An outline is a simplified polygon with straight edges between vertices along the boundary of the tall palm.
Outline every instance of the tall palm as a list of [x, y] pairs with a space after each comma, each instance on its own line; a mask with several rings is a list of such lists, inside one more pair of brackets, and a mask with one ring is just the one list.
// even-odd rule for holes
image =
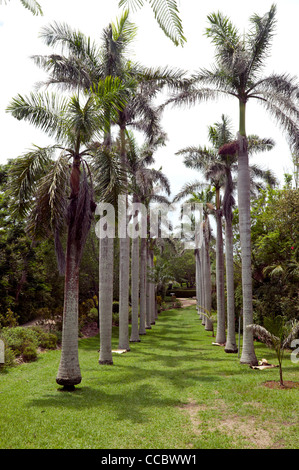
[[[99, 131], [104, 125], [104, 118], [97, 103], [89, 96], [82, 105], [79, 96], [59, 99], [55, 94], [39, 93], [25, 97], [19, 96], [14, 98], [7, 110], [19, 120], [24, 119], [43, 131], [56, 140], [55, 145], [45, 149], [38, 148], [18, 160], [13, 170], [12, 190], [19, 200], [19, 206], [24, 213], [28, 212], [30, 229], [34, 237], [40, 236], [48, 237], [51, 231], [54, 235], [55, 245], [60, 270], [65, 272], [65, 291], [63, 321], [62, 349], [60, 363], [56, 381], [66, 389], [71, 390], [82, 381], [78, 356], [78, 315], [79, 269], [81, 258], [92, 217], [96, 205], [93, 201], [93, 190], [91, 184], [89, 167], [85, 159], [94, 152], [94, 140], [100, 138]], [[66, 253], [64, 257], [60, 236], [65, 227], [67, 231]], [[52, 160], [53, 152], [59, 148], [62, 153], [56, 162]], [[104, 108], [107, 102], [103, 94], [102, 99]], [[72, 159], [71, 172], [68, 162]], [[107, 99], [111, 100], [112, 96], [109, 92]], [[34, 203], [31, 209], [32, 195]]]
[[[199, 307], [204, 311], [211, 312], [212, 306], [212, 290], [211, 277], [210, 254], [211, 228], [210, 226], [209, 215], [213, 206], [214, 193], [211, 189], [211, 187], [206, 184], [197, 181], [193, 183], [186, 183], [179, 193], [174, 197], [174, 202], [176, 202], [191, 195], [186, 202], [191, 203], [198, 203], [203, 205], [203, 220], [201, 228], [202, 232], [201, 243], [197, 257], [199, 257], [201, 278], [201, 289], [202, 293], [201, 297], [202, 303]], [[207, 316], [203, 316], [202, 323], [207, 331], [213, 331], [213, 325]], [[201, 192], [196, 192], [199, 188]]]
[[286, 132], [293, 143], [298, 143], [299, 138], [298, 127], [299, 112], [298, 105], [298, 84], [296, 79], [286, 74], [273, 74], [263, 77], [262, 70], [269, 52], [276, 21], [276, 6], [272, 5], [269, 11], [263, 17], [255, 14], [250, 18], [251, 27], [248, 33], [244, 35], [232, 23], [229, 18], [220, 13], [214, 13], [208, 16], [209, 26], [206, 31], [207, 36], [212, 40], [216, 50], [215, 64], [212, 70], [201, 70], [193, 76], [189, 89], [175, 98], [176, 102], [193, 104], [204, 99], [215, 99], [224, 95], [232, 96], [239, 101], [239, 129], [237, 142], [238, 148], [238, 199], [242, 265], [243, 313], [244, 333], [241, 363], [257, 363], [254, 347], [252, 333], [245, 327], [252, 322], [253, 315], [252, 300], [251, 256], [250, 223], [250, 185], [246, 131], [246, 106], [249, 100], [255, 100], [265, 108], [276, 120]]
[[[217, 227], [216, 250], [216, 274], [217, 296], [217, 327], [216, 342], [226, 343], [226, 351], [236, 351], [235, 339], [235, 329], [233, 259], [232, 212], [234, 201], [233, 194], [234, 186], [231, 173], [237, 171], [237, 159], [236, 146], [233, 140], [233, 133], [230, 121], [226, 116], [222, 115], [221, 121], [208, 128], [208, 136], [213, 148], [199, 147], [189, 147], [181, 150], [176, 153], [184, 156], [184, 162], [187, 167], [202, 170], [206, 179], [215, 187], [216, 201], [215, 211]], [[274, 142], [268, 138], [262, 139], [255, 135], [248, 135], [248, 151], [250, 155], [257, 152], [268, 151], [273, 148]], [[226, 342], [225, 330], [224, 285], [224, 269], [222, 223], [222, 214], [224, 215], [226, 224], [226, 263], [227, 295], [227, 315], [228, 339]], [[272, 186], [276, 181], [270, 170], [264, 171], [256, 165], [250, 165], [252, 191], [257, 185], [256, 178], [262, 179]], [[223, 204], [220, 204], [220, 190], [223, 186], [225, 190]], [[202, 186], [199, 182], [192, 185], [193, 190]]]
[[[135, 202], [143, 204], [147, 211], [142, 222], [147, 233], [142, 232], [140, 252], [140, 317], [139, 334], [144, 335], [150, 326], [154, 312], [152, 307], [154, 302], [153, 284], [147, 275], [147, 267], [149, 259], [153, 261], [153, 243], [148, 235], [149, 215], [149, 206], [151, 202], [156, 201], [164, 203], [168, 203], [167, 199], [159, 194], [155, 188], [159, 187], [164, 189], [169, 196], [170, 188], [169, 182], [161, 170], [157, 170], [149, 166], [154, 163], [154, 159], [153, 154], [160, 145], [164, 145], [164, 135], [160, 134], [153, 136], [151, 144], [145, 143], [142, 147], [138, 147], [135, 140], [132, 135], [129, 135], [130, 145], [128, 153], [129, 189], [133, 196]], [[145, 301], [148, 300], [148, 305]]]
[[[112, 315], [113, 293], [113, 276], [114, 254], [114, 240], [116, 233], [118, 201], [118, 197], [122, 192], [125, 179], [118, 157], [118, 148], [114, 145], [107, 146], [104, 144], [98, 147], [96, 158], [92, 166], [92, 172], [94, 176], [95, 184], [94, 189], [99, 203], [95, 213], [101, 217], [96, 226], [96, 232], [99, 238], [100, 249], [99, 264], [99, 314], [100, 336], [100, 349], [99, 364], [113, 364], [112, 351]], [[108, 213], [104, 217], [104, 211]]]

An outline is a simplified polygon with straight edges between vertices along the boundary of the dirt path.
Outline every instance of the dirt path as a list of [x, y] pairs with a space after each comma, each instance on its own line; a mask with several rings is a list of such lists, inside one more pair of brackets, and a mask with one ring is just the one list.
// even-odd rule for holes
[[179, 298], [176, 300], [179, 300], [182, 304], [183, 307], [187, 307], [189, 306], [196, 305], [196, 299], [192, 298]]

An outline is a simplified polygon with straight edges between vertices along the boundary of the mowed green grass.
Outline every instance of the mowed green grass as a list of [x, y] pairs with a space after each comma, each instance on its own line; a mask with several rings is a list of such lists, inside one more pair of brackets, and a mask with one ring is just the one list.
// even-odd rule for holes
[[[114, 366], [98, 365], [99, 337], [79, 340], [79, 348], [82, 382], [74, 392], [61, 392], [55, 381], [60, 355], [58, 350], [40, 354], [36, 362], [20, 365], [0, 375], [0, 449], [197, 449], [264, 448], [299, 448], [298, 412], [299, 404], [299, 389], [279, 390], [266, 388], [264, 382], [279, 379], [278, 369], [252, 370], [249, 366], [240, 364], [237, 355], [226, 354], [222, 347], [212, 345], [214, 338], [203, 328], [194, 307], [161, 312], [156, 322], [139, 343], [131, 343], [131, 351], [121, 355], [114, 354]], [[299, 364], [292, 363], [288, 353], [284, 361], [284, 380], [299, 380]], [[266, 358], [270, 363], [277, 363], [274, 353], [263, 345], [256, 342], [256, 352], [258, 359]], [[113, 347], [117, 349], [117, 328], [114, 328]]]

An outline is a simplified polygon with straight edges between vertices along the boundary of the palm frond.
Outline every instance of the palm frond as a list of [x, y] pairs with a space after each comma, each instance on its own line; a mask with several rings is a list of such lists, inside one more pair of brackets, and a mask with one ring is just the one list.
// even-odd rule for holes
[[298, 320], [294, 320], [294, 321], [290, 323], [289, 328], [289, 333], [284, 341], [282, 345], [283, 349], [285, 349], [291, 346], [292, 341], [295, 339], [297, 339], [299, 332], [299, 322]]
[[39, 181], [35, 194], [33, 205], [30, 212], [28, 224], [28, 232], [32, 238], [45, 238], [57, 230], [60, 232], [65, 226], [66, 219], [67, 201], [69, 186], [70, 171], [68, 159], [63, 153], [57, 160], [51, 163], [50, 170]]
[[202, 189], [207, 186], [203, 183], [199, 181], [195, 181], [191, 183], [186, 183], [182, 188], [180, 192], [174, 197], [173, 202], [177, 202], [181, 200], [186, 197], [191, 195], [197, 191]]
[[250, 21], [252, 24], [252, 28], [247, 36], [247, 40], [251, 56], [248, 69], [248, 75], [251, 75], [260, 70], [261, 66], [263, 66], [265, 58], [268, 56], [268, 50], [272, 40], [273, 36], [274, 29], [276, 24], [276, 5], [272, 5], [268, 13], [261, 17], [257, 14], [251, 15]]
[[65, 129], [66, 122], [63, 115], [67, 108], [68, 104], [68, 100], [64, 97], [60, 97], [54, 94], [43, 93], [31, 93], [29, 97], [24, 97], [19, 94], [17, 97], [13, 98], [6, 111], [12, 114], [12, 116], [20, 120], [25, 120], [32, 124], [46, 133], [51, 137], [55, 137], [59, 140]]
[[10, 182], [9, 189], [9, 193], [13, 200], [14, 211], [22, 216], [26, 216], [31, 207], [32, 202], [36, 188], [40, 180], [48, 171], [52, 161], [56, 147], [54, 146], [43, 148], [35, 146], [34, 148], [13, 161], [9, 173], [9, 178]]
[[179, 16], [179, 12], [176, 0], [119, 0], [119, 6], [127, 6], [134, 10], [134, 9], [142, 7], [146, 1], [148, 2], [153, 11], [158, 24], [166, 36], [171, 39], [176, 46], [183, 45], [186, 40], [183, 33], [183, 28], [181, 20]]
[[32, 14], [36, 16], [39, 15], [43, 15], [42, 9], [39, 3], [35, 0], [20, 0], [20, 1], [25, 8], [29, 10]]
[[259, 325], [255, 324], [247, 325], [247, 329], [251, 331], [256, 335], [258, 336], [261, 341], [269, 347], [272, 348], [276, 342], [280, 339], [271, 333], [265, 328]]

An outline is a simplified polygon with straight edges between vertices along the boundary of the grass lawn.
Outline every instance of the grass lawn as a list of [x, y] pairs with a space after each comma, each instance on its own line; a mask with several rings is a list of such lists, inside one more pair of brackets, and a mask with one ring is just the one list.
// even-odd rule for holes
[[[114, 355], [114, 366], [99, 366], [98, 361], [99, 337], [79, 340], [82, 382], [73, 393], [59, 391], [55, 380], [61, 354], [58, 350], [40, 354], [36, 362], [19, 365], [0, 375], [0, 449], [192, 449], [299, 448], [299, 428], [298, 423], [299, 389], [272, 389], [265, 387], [264, 382], [279, 379], [279, 368], [264, 370], [252, 370], [249, 366], [240, 364], [237, 355], [226, 354], [222, 347], [212, 345], [213, 339], [210, 332], [205, 331], [193, 306], [182, 309], [165, 311], [159, 314], [159, 318], [139, 343], [131, 343], [131, 351], [121, 355]], [[283, 365], [284, 380], [299, 380], [299, 365], [291, 362], [290, 355], [286, 354]], [[258, 359], [266, 358], [270, 363], [277, 363], [275, 354], [263, 345], [256, 343], [256, 352]], [[113, 347], [117, 348], [118, 340], [118, 328], [114, 328]]]

